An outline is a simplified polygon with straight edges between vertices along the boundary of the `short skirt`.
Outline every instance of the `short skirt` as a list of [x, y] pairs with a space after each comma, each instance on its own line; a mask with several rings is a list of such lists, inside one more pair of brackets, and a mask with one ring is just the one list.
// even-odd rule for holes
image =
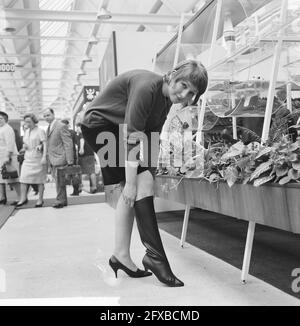
[[[99, 159], [104, 185], [109, 185], [118, 184], [126, 181], [125, 166], [125, 159], [126, 155], [125, 153], [124, 138], [122, 132], [122, 128], [118, 125], [111, 122], [105, 119], [97, 120], [97, 127], [89, 128], [83, 125], [81, 127], [83, 137], [97, 155]], [[145, 151], [147, 151], [147, 159], [139, 164], [137, 171], [137, 175], [147, 170], [152, 174], [154, 179], [159, 149], [158, 147], [153, 150], [153, 146], [149, 145], [143, 150], [143, 157], [145, 157]], [[151, 145], [151, 133], [145, 134], [147, 138], [147, 143]]]
[[78, 159], [78, 164], [79, 164], [81, 168], [82, 174], [94, 174], [95, 172], [95, 159], [94, 155], [88, 155], [86, 156], [79, 156]]
[[47, 165], [45, 164], [41, 164], [41, 158], [34, 158], [36, 159], [31, 158], [29, 159], [25, 158], [21, 168], [20, 180], [18, 180], [22, 183], [27, 184], [45, 184], [47, 179]]

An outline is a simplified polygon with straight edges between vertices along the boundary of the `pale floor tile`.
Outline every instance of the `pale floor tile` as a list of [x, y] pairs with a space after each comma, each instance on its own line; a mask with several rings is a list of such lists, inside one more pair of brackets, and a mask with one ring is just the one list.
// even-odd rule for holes
[[[180, 248], [178, 239], [161, 230], [161, 234], [174, 273], [186, 283], [183, 288], [170, 288], [163, 285], [153, 276], [140, 279], [132, 279], [120, 271], [116, 280], [107, 262], [113, 250], [114, 222], [114, 211], [106, 204], [83, 205], [69, 206], [59, 210], [48, 207], [39, 210], [33, 209], [20, 210], [16, 215], [11, 217], [0, 231], [0, 268], [2, 272], [2, 288], [0, 283], [0, 304], [24, 304], [24, 299], [28, 299], [27, 304], [41, 305], [56, 302], [60, 305], [140, 305], [145, 306], [184, 305], [300, 305], [299, 300], [250, 275], [247, 285], [243, 285], [240, 280], [240, 270], [188, 244], [185, 248]], [[144, 254], [144, 248], [141, 243], [135, 227], [132, 239], [132, 256], [137, 265], [141, 268], [141, 260]]]

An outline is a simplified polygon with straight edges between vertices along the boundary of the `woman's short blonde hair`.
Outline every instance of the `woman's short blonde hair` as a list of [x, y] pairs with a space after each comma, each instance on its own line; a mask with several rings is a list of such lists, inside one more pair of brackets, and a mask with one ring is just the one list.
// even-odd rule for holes
[[208, 82], [208, 77], [207, 70], [201, 62], [194, 60], [186, 60], [179, 63], [174, 69], [170, 71], [164, 76], [164, 80], [169, 83], [172, 79], [176, 82], [182, 80], [186, 81], [192, 84], [198, 91], [194, 100], [193, 105], [197, 103], [200, 97], [206, 90]]

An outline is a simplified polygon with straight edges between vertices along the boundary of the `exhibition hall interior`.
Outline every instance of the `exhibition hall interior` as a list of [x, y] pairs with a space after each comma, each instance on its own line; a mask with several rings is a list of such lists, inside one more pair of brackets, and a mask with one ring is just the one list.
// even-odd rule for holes
[[[28, 305], [161, 306], [300, 306], [300, 0], [0, 0], [0, 306]], [[134, 147], [136, 158], [122, 156]]]

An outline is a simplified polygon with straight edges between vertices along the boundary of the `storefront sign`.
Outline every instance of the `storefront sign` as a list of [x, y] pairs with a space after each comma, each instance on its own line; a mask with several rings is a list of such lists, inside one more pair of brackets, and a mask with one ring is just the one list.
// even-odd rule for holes
[[0, 63], [0, 72], [14, 72], [15, 70], [15, 64], [13, 63]]
[[89, 102], [91, 102], [99, 93], [99, 86], [84, 86], [83, 95], [84, 93], [84, 103]]

